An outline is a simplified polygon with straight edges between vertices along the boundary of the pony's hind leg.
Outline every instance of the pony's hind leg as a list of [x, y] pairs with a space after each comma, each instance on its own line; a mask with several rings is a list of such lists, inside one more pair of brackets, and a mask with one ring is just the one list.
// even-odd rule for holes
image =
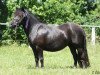
[[87, 51], [82, 48], [78, 48], [77, 51], [78, 49], [78, 62], [80, 67], [83, 68], [87, 68], [89, 64], [88, 58]]
[[76, 48], [72, 47], [74, 46], [69, 46], [71, 52], [73, 56], [74, 62], [74, 66], [72, 67], [77, 67], [77, 55]]

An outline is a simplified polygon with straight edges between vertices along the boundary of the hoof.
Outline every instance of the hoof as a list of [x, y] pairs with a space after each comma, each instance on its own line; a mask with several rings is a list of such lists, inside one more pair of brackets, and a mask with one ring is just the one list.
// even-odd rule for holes
[[37, 70], [39, 67], [36, 67]]
[[78, 67], [76, 66], [70, 66], [70, 68], [76, 69]]
[[43, 69], [44, 69], [44, 67], [40, 67]]

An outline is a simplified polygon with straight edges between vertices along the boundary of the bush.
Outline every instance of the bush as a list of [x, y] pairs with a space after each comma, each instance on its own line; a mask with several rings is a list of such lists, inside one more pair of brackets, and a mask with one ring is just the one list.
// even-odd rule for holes
[[[90, 3], [86, 0], [77, 0], [79, 1], [75, 0], [44, 0], [40, 2], [39, 2], [36, 0], [6, 0], [6, 5], [8, 9], [8, 21], [11, 21], [12, 17], [12, 14], [16, 8], [17, 7], [27, 7], [33, 14], [37, 15], [40, 20], [45, 23], [50, 23], [54, 24], [55, 23], [60, 24], [68, 22], [73, 22], [83, 25], [100, 25], [100, 5], [99, 3], [95, 3], [91, 2]], [[8, 31], [4, 30], [2, 31], [5, 32], [5, 31], [7, 32], [3, 35], [3, 39], [13, 39], [13, 40], [15, 39], [15, 35], [11, 29], [6, 30]], [[22, 27], [18, 28], [18, 33], [16, 37], [17, 40], [25, 40], [27, 39], [22, 28], [20, 28]], [[100, 28], [96, 29], [97, 33], [98, 36], [100, 36]], [[88, 32], [88, 28], [86, 31]], [[11, 36], [8, 36], [9, 35]]]

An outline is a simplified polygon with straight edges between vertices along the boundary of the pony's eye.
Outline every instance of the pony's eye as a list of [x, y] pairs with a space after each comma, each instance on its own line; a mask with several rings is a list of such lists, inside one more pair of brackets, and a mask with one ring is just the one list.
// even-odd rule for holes
[[17, 22], [21, 19], [19, 18], [21, 17], [17, 16], [13, 19]]
[[20, 20], [15, 18], [13, 19], [17, 22]]
[[17, 23], [19, 20], [20, 19], [16, 19]]
[[21, 18], [22, 16], [22, 14], [17, 15]]

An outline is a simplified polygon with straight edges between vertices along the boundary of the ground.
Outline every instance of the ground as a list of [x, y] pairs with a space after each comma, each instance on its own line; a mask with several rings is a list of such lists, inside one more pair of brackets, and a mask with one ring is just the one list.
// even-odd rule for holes
[[23, 45], [19, 46], [15, 44], [14, 45], [6, 46], [1, 46], [0, 49], [0, 75], [92, 75], [97, 74], [99, 75], [100, 73], [100, 43], [98, 44], [95, 45], [95, 46], [88, 44], [88, 50], [91, 66], [90, 68], [85, 69], [75, 68], [77, 69], [73, 68], [71, 68], [69, 67], [73, 65], [73, 60], [72, 56], [68, 47], [58, 52], [48, 52], [44, 51], [44, 63], [45, 67], [43, 69], [39, 68], [35, 68], [34, 56], [32, 52], [31, 48], [27, 47], [29, 46]]

